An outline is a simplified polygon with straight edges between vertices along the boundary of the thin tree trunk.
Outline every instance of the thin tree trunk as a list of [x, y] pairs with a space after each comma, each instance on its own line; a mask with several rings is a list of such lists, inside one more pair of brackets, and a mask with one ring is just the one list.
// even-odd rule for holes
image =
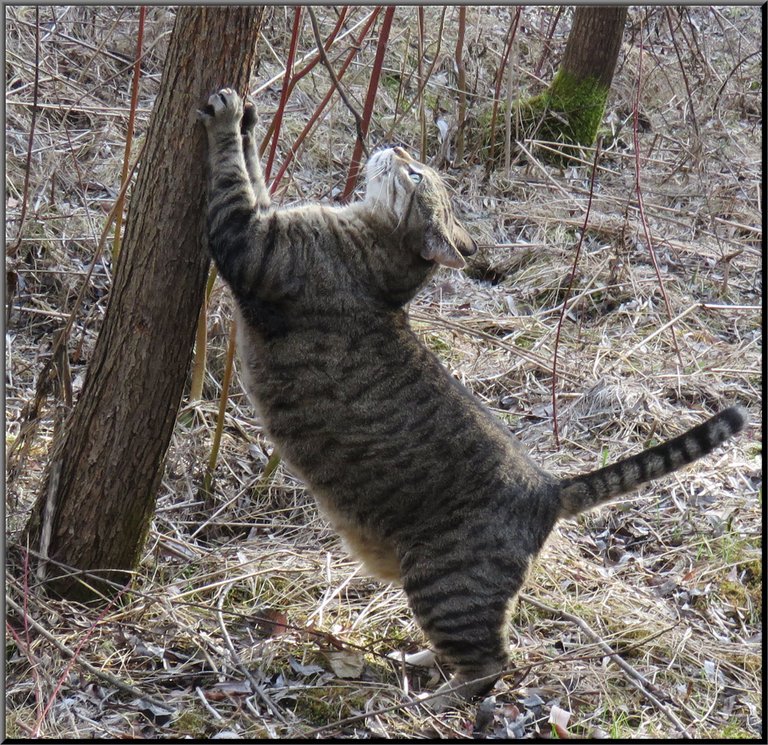
[[569, 36], [560, 68], [579, 82], [592, 77], [598, 84], [606, 89], [610, 88], [621, 45], [628, 7], [580, 6], [575, 9], [573, 23]]
[[574, 12], [574, 19], [560, 67], [550, 85], [544, 92], [531, 98], [519, 101], [514, 108], [516, 130], [513, 139], [521, 140], [527, 138], [554, 143], [557, 152], [543, 148], [538, 151], [541, 157], [556, 163], [564, 164], [570, 154], [576, 154], [576, 146], [590, 146], [594, 143], [603, 115], [621, 45], [628, 7], [578, 6]]
[[[245, 91], [254, 62], [263, 7], [186, 7], [179, 7], [169, 45], [162, 81], [149, 126], [146, 149], [134, 189], [107, 313], [91, 359], [82, 394], [52, 455], [46, 484], [25, 531], [29, 544], [54, 561], [123, 583], [137, 564], [149, 526], [188, 367], [209, 264], [204, 244], [204, 133], [194, 114], [212, 92], [226, 84]], [[37, 574], [45, 574], [52, 590], [73, 599], [89, 599], [93, 593], [76, 577], [55, 578], [61, 573], [55, 564], [42, 561]], [[88, 582], [102, 591], [106, 588], [89, 578]]]

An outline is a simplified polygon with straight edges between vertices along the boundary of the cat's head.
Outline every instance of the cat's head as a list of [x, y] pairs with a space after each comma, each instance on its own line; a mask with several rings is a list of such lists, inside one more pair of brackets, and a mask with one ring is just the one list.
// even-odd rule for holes
[[448, 192], [440, 176], [436, 171], [414, 159], [401, 146], [375, 151], [369, 159], [366, 168], [366, 203], [375, 209], [387, 209], [395, 216], [398, 227], [408, 233], [417, 233], [424, 238], [418, 242], [418, 252], [423, 259], [451, 268], [462, 268], [466, 265], [465, 258], [475, 253], [477, 246], [466, 230], [455, 217]]

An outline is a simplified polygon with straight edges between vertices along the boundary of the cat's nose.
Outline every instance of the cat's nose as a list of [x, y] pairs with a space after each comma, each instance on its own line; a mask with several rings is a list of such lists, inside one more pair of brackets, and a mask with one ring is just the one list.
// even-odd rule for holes
[[393, 152], [404, 161], [409, 162], [414, 161], [414, 158], [411, 157], [409, 153], [400, 146], [393, 147]]

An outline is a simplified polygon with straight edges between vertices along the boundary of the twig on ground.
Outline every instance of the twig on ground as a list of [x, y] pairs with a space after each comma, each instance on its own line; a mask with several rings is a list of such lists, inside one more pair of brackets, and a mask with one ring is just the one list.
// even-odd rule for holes
[[519, 599], [539, 609], [575, 624], [588, 636], [626, 673], [631, 684], [635, 686], [651, 703], [675, 725], [685, 739], [691, 738], [684, 725], [674, 713], [662, 702], [662, 698], [672, 702], [671, 697], [656, 686], [617, 654], [610, 646], [579, 617], [564, 610], [553, 608], [524, 593], [519, 593]]
[[287, 721], [279, 709], [266, 693], [263, 688], [241, 660], [231, 639], [225, 623], [222, 611], [224, 601], [234, 581], [232, 581], [221, 591], [217, 604], [217, 610], [216, 614], [221, 632], [226, 645], [235, 664], [248, 680], [252, 690], [262, 701], [274, 716], [282, 723], [288, 725]]
[[[28, 618], [29, 624], [64, 655], [72, 660], [90, 673], [122, 691], [157, 706], [167, 709], [168, 703], [148, 695], [137, 688], [126, 683], [120, 679], [96, 667], [80, 657], [78, 653], [65, 645], [33, 618]], [[19, 614], [23, 613], [22, 608], [10, 597], [6, 594], [5, 600], [8, 605]]]

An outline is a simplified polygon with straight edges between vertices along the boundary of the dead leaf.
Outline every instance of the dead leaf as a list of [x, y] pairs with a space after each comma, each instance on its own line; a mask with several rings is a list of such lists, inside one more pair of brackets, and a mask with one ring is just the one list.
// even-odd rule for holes
[[289, 663], [292, 669], [300, 675], [307, 676], [325, 672], [324, 668], [318, 665], [311, 665], [313, 664], [306, 665], [299, 663], [294, 657], [289, 657]]
[[173, 714], [173, 710], [162, 707], [144, 699], [140, 699], [133, 703], [133, 707], [140, 711], [151, 722], [162, 727], [169, 723]]
[[267, 608], [260, 610], [258, 617], [254, 617], [254, 623], [259, 632], [267, 637], [278, 636], [284, 634], [288, 631], [288, 622], [287, 615], [279, 610]]
[[215, 684], [210, 688], [203, 691], [205, 698], [210, 701], [223, 701], [233, 696], [242, 695], [251, 696], [253, 692], [250, 682], [245, 680], [231, 682], [227, 681]]
[[364, 665], [364, 659], [362, 653], [352, 650], [344, 650], [338, 651], [326, 652], [326, 656], [329, 662], [331, 668], [336, 676], [343, 679], [354, 679], [359, 678], [362, 673]]

